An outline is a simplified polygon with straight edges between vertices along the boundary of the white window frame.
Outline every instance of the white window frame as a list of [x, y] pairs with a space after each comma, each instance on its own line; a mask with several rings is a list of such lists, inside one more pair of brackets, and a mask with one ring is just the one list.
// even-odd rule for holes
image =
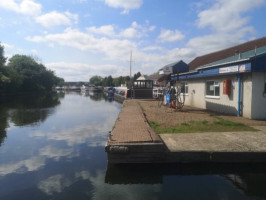
[[[186, 80], [185, 82], [181, 82], [181, 94], [189, 95], [188, 94], [188, 83]], [[182, 91], [182, 87], [184, 87], [185, 91], [185, 92]]]
[[[220, 97], [220, 82], [217, 80], [207, 80], [205, 83], [205, 97], [208, 98], [214, 98], [219, 99]], [[213, 82], [213, 85], [210, 86], [213, 86], [214, 95], [207, 94], [207, 87], [208, 83], [207, 85], [208, 82]], [[219, 89], [219, 95], [215, 94], [216, 88], [218, 87]]]

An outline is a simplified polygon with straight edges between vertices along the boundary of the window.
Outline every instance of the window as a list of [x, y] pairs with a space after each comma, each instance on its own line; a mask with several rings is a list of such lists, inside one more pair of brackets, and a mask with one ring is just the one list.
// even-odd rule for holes
[[206, 96], [217, 97], [221, 96], [220, 95], [220, 85], [218, 81], [206, 81]]
[[186, 94], [188, 94], [188, 83], [186, 82], [182, 82], [181, 85], [181, 93]]

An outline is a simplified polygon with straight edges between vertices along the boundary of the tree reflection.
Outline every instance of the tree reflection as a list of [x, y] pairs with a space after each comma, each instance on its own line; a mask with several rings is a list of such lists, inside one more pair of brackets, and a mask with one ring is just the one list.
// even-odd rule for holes
[[4, 141], [6, 137], [6, 129], [8, 126], [7, 115], [7, 111], [2, 105], [1, 103], [0, 112], [0, 147], [1, 145]]
[[233, 183], [236, 187], [237, 188], [243, 191], [248, 196], [254, 196], [259, 197], [264, 199], [266, 198], [266, 194], [264, 189], [266, 184], [266, 174], [264, 173], [246, 173], [242, 174], [232, 174], [225, 176], [225, 177]]
[[101, 101], [104, 97], [102, 92], [98, 92], [92, 93], [94, 92], [89, 92], [89, 96], [91, 100], [96, 101]]
[[[217, 175], [223, 177], [228, 181], [236, 188], [244, 192], [247, 196], [256, 198], [266, 199], [265, 184], [266, 186], [266, 164], [264, 163], [231, 164], [227, 163], [204, 163], [178, 164], [129, 164], [119, 164], [115, 165], [109, 164], [107, 166], [107, 170], [105, 176], [105, 183], [110, 184], [163, 184], [163, 177], [168, 176], [178, 176], [205, 175]], [[204, 184], [209, 184], [207, 183], [201, 183]]]
[[54, 113], [54, 107], [60, 105], [60, 98], [64, 97], [63, 93], [48, 93], [44, 94], [26, 95], [19, 96], [15, 96], [1, 97], [0, 102], [1, 107], [0, 108], [0, 145], [2, 144], [6, 136], [6, 129], [9, 125], [9, 120], [15, 124], [16, 126], [35, 125], [44, 121], [48, 118], [47, 117]]

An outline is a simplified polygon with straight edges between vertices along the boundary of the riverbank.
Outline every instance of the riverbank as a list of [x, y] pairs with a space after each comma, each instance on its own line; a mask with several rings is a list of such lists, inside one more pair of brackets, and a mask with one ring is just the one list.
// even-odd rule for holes
[[[230, 116], [224, 116], [193, 108], [186, 107], [181, 111], [176, 111], [164, 106], [159, 107], [156, 101], [132, 100], [126, 100], [123, 105], [121, 112], [109, 137], [106, 148], [108, 159], [110, 163], [150, 163], [189, 162], [231, 162], [235, 163], [250, 162], [266, 162], [266, 121], [260, 121], [250, 120], [238, 117]], [[188, 124], [192, 121], [204, 121], [208, 123], [214, 122], [217, 118], [233, 122], [236, 124], [242, 124], [253, 130], [246, 131], [234, 131], [220, 132], [211, 131], [202, 133], [195, 133], [156, 134], [150, 126], [148, 122], [152, 121], [161, 124], [164, 128], [171, 127], [183, 124]], [[156, 141], [151, 138], [156, 136]]]

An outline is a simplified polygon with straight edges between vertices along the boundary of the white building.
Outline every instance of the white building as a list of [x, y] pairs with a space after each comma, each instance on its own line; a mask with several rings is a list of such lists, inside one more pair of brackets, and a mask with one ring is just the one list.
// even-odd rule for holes
[[221, 113], [242, 116], [246, 118], [266, 120], [266, 37], [252, 41], [224, 50], [199, 57], [193, 60], [189, 65], [190, 71], [174, 75], [171, 76], [171, 80], [177, 81], [177, 83], [182, 85], [182, 92], [186, 94], [185, 105], [212, 110]]

